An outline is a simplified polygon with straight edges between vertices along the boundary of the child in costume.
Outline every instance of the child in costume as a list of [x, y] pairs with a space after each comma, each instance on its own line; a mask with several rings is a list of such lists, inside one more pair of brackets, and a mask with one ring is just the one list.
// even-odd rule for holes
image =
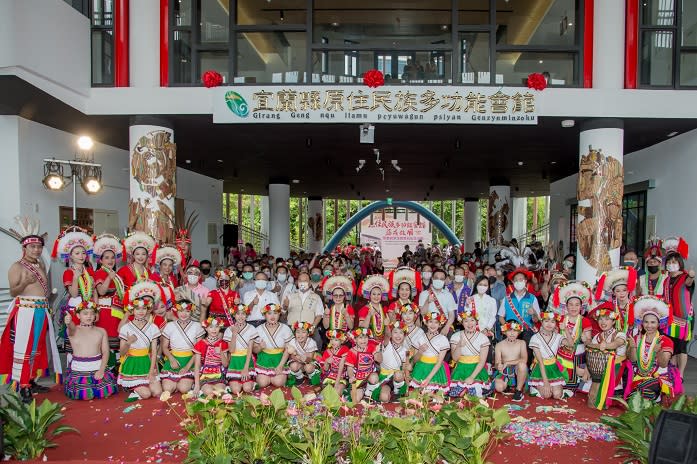
[[194, 357], [194, 393], [198, 395], [199, 391], [205, 395], [209, 395], [217, 390], [221, 390], [225, 388], [225, 368], [228, 364], [228, 344], [222, 338], [221, 331], [224, 327], [225, 323], [222, 319], [208, 318], [202, 324], [206, 332], [206, 337], [198, 341], [193, 347]]
[[261, 311], [265, 318], [265, 323], [256, 328], [259, 338], [254, 350], [258, 353], [256, 363], [256, 380], [259, 387], [264, 388], [270, 384], [276, 387], [281, 387], [285, 385], [289, 371], [286, 366], [289, 354], [286, 347], [293, 337], [291, 329], [285, 324], [279, 322], [281, 311], [280, 305], [274, 304], [267, 304]]
[[144, 232], [136, 231], [124, 238], [123, 245], [128, 257], [132, 258], [131, 264], [121, 267], [117, 273], [123, 281], [127, 290], [138, 282], [151, 281], [151, 276], [148, 268], [149, 256], [158, 249], [154, 238]]
[[346, 368], [345, 364], [349, 348], [343, 344], [346, 340], [345, 332], [338, 330], [328, 330], [327, 335], [329, 340], [329, 344], [320, 359], [322, 367], [322, 382], [326, 385], [333, 385], [336, 391], [341, 395], [346, 385], [347, 381]]
[[557, 354], [563, 338], [558, 332], [557, 323], [559, 316], [553, 312], [540, 312], [541, 326], [539, 332], [533, 335], [530, 341], [530, 347], [534, 354], [535, 359], [532, 364], [529, 383], [531, 395], [538, 396], [545, 399], [553, 398], [560, 400], [563, 396], [563, 387], [567, 380], [566, 372], [562, 368], [557, 358]]
[[351, 389], [351, 398], [354, 403], [360, 402], [364, 397], [371, 398], [373, 393], [379, 386], [379, 377], [375, 369], [375, 363], [381, 361], [381, 354], [378, 352], [380, 345], [375, 343], [369, 343], [372, 336], [372, 330], [365, 328], [358, 328], [351, 331], [351, 336], [354, 342], [354, 345], [348, 354], [346, 360], [347, 372]]
[[152, 298], [142, 297], [134, 300], [132, 305], [128, 309], [134, 316], [133, 321], [129, 320], [119, 329], [120, 343], [120, 355], [122, 359], [117, 383], [124, 388], [133, 390], [128, 400], [148, 399], [152, 396], [159, 396], [162, 392], [157, 363], [158, 342], [161, 332], [152, 321], [151, 315], [153, 304]]
[[[605, 302], [598, 306], [589, 314], [596, 319], [600, 330], [586, 346], [587, 349], [593, 349], [610, 353], [601, 382], [594, 381], [589, 392], [587, 403], [589, 407], [600, 409], [606, 408], [609, 404], [617, 385], [621, 384], [620, 368], [626, 357], [627, 338], [625, 333], [617, 330], [616, 325], [621, 316], [611, 302]], [[609, 372], [610, 368], [614, 372]]]
[[495, 345], [495, 360], [496, 372], [494, 376], [494, 386], [496, 392], [504, 392], [509, 387], [515, 387], [515, 391], [512, 400], [517, 402], [522, 401], [524, 396], [523, 392], [528, 374], [528, 352], [526, 344], [523, 340], [518, 338], [524, 329], [518, 321], [510, 320], [503, 324], [501, 329], [506, 338]]
[[381, 301], [386, 301], [389, 293], [389, 282], [384, 276], [375, 274], [368, 277], [362, 282], [358, 292], [369, 302], [358, 312], [359, 321], [357, 327], [364, 328], [370, 328], [376, 340], [381, 342], [385, 336], [389, 339], [389, 333], [384, 333], [388, 322], [387, 316]]
[[450, 343], [452, 358], [457, 361], [451, 379], [450, 396], [458, 397], [464, 394], [483, 396], [483, 391], [488, 391], [491, 385], [486, 365], [490, 344], [489, 338], [478, 330], [477, 321], [478, 316], [475, 310], [469, 306], [465, 306], [464, 310], [458, 312], [458, 320], [462, 323], [464, 330], [455, 332], [451, 338]]
[[258, 340], [258, 333], [256, 328], [246, 322], [247, 317], [251, 311], [251, 307], [239, 304], [231, 307], [230, 310], [234, 319], [234, 324], [226, 329], [223, 338], [229, 344], [230, 359], [226, 376], [229, 385], [234, 393], [238, 394], [243, 391], [250, 394], [254, 389], [254, 378], [256, 374], [254, 367], [253, 350], [255, 342]]
[[300, 385], [307, 376], [311, 385], [316, 386], [320, 384], [320, 370], [318, 365], [315, 360], [318, 349], [316, 342], [310, 337], [313, 331], [312, 323], [297, 321], [293, 325], [293, 329], [295, 336], [288, 344], [290, 375], [288, 381], [288, 385]]
[[229, 326], [234, 323], [232, 312], [234, 308], [241, 303], [239, 293], [232, 288], [237, 285], [237, 279], [234, 275], [233, 271], [229, 269], [223, 269], [215, 272], [215, 276], [217, 283], [217, 288], [211, 291], [208, 296], [211, 300], [210, 304], [206, 310], [205, 306], [203, 310], [203, 314], [211, 317], [222, 318], [227, 320]]
[[70, 339], [73, 351], [73, 355], [69, 363], [64, 384], [64, 390], [67, 397], [76, 400], [88, 400], [105, 398], [118, 392], [115, 375], [106, 368], [110, 353], [107, 333], [104, 329], [93, 326], [97, 315], [97, 305], [92, 301], [83, 301], [76, 306], [75, 312], [80, 322], [77, 326], [73, 323], [72, 317], [69, 313], [64, 316], [67, 329], [67, 334]]
[[449, 389], [449, 376], [443, 361], [450, 347], [447, 337], [441, 334], [440, 330], [443, 325], [448, 320], [446, 315], [441, 312], [432, 312], [422, 316], [427, 328], [426, 339], [425, 343], [419, 346], [414, 358], [415, 360], [410, 386], [414, 388], [419, 388], [427, 392], [447, 392]]
[[193, 370], [194, 362], [194, 347], [199, 340], [205, 336], [205, 332], [199, 322], [191, 320], [192, 304], [189, 300], [181, 300], [172, 307], [172, 313], [178, 320], [167, 323], [162, 332], [162, 353], [165, 359], [160, 375], [163, 389], [171, 393], [177, 390], [182, 393], [190, 392], [194, 382], [194, 374]]
[[[637, 274], [635, 269], [631, 267], [617, 267], [601, 275], [597, 285], [595, 297], [596, 301], [603, 299], [614, 302], [616, 309], [621, 316], [617, 322], [618, 330], [623, 331], [629, 336], [636, 332], [635, 323], [631, 301], [636, 287], [637, 279]], [[598, 328], [594, 331], [597, 332]]]
[[390, 324], [391, 339], [384, 341], [380, 353], [376, 355], [376, 360], [379, 357], [380, 368], [378, 378], [380, 388], [373, 390], [372, 399], [376, 401], [387, 402], [391, 400], [393, 394], [399, 396], [406, 394], [407, 390], [406, 375], [408, 371], [409, 363], [409, 352], [405, 334], [408, 330], [407, 324], [403, 321], [395, 321]]

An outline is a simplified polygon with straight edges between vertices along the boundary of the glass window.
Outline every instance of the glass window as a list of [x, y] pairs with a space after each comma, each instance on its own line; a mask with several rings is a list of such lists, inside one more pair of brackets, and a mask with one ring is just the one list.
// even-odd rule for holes
[[192, 82], [192, 57], [191, 33], [182, 31], [174, 31], [173, 36], [173, 60], [172, 64], [173, 74], [173, 83], [188, 83]]
[[[267, 83], [278, 82], [285, 82], [284, 72], [298, 72], [298, 81], [302, 80], [306, 65], [305, 49], [306, 45], [306, 34], [302, 32], [278, 32], [253, 32], [241, 33], [237, 35], [237, 45], [238, 51], [236, 76], [245, 78], [245, 82]], [[343, 70], [344, 61], [342, 52], [341, 66]]]
[[682, 24], [681, 39], [681, 44], [684, 46], [697, 46], [697, 1], [691, 1], [683, 0], [682, 5], [682, 9], [681, 20]]
[[113, 0], [93, 0], [92, 7], [92, 26], [113, 26]]
[[113, 69], [113, 30], [92, 30], [92, 83], [98, 85], [104, 85], [113, 84], [114, 80]]
[[537, 45], [570, 46], [576, 44], [576, 16], [577, 0], [530, 1], [516, 0], [497, 0], [496, 7], [496, 23], [497, 45]]
[[461, 25], [478, 25], [489, 24], [490, 21], [489, 16], [490, 5], [489, 4], [489, 0], [458, 0], [458, 23]]
[[266, 25], [289, 24], [306, 24], [307, 12], [306, 8], [307, 4], [306, 0], [237, 0], [237, 24], [242, 25]]
[[681, 54], [680, 67], [680, 86], [697, 86], [697, 53], [691, 52], [684, 52]]
[[[640, 4], [642, 20], [642, 25], [653, 26], [670, 26], [674, 24], [675, 20], [675, 16], [674, 12], [675, 8], [675, 0], [642, 0]], [[683, 0], [683, 3], [690, 3], [690, 0]]]
[[192, 0], [178, 0], [173, 2], [172, 2], [174, 17], [175, 26], [191, 26], [192, 4]]
[[[490, 72], [489, 37], [489, 33], [473, 32], [459, 33], [461, 55], [460, 59], [459, 82], [468, 83], [472, 83], [477, 82], [478, 73], [483, 72]], [[467, 73], [470, 75], [463, 75]]]
[[642, 250], [645, 245], [646, 213], [645, 203], [647, 192], [643, 191], [624, 195], [623, 200], [623, 250]]
[[526, 52], [499, 52], [496, 59], [496, 78], [493, 82], [515, 85], [526, 85], [528, 74], [535, 72], [542, 73], [547, 77], [549, 85], [566, 86], [576, 85], [576, 56], [572, 53], [548, 53]]
[[[349, 83], [358, 83], [366, 71], [375, 68], [373, 52], [338, 51], [320, 52], [318, 51], [313, 53], [313, 71], [312, 82], [317, 83], [337, 83], [343, 81], [349, 81]], [[322, 56], [325, 60], [325, 68], [322, 68]], [[389, 71], [385, 74], [389, 75]]]
[[673, 84], [673, 31], [643, 31], [642, 36], [641, 65], [640, 78], [641, 85], [664, 86], [669, 86]]
[[225, 43], [228, 41], [229, 25], [229, 12], [227, 6], [229, 2], [225, 2], [226, 7], [223, 7], [223, 3], [216, 0], [200, 0], [199, 6], [200, 30], [200, 41], [203, 43]]

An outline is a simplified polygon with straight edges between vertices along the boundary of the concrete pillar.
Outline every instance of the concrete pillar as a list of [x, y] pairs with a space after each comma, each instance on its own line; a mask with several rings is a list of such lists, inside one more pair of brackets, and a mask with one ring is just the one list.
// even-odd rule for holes
[[290, 187], [287, 180], [279, 179], [275, 179], [270, 182], [269, 187], [269, 242], [270, 254], [275, 257], [282, 257], [287, 258], [290, 254]]
[[593, 26], [593, 88], [614, 89], [622, 89], [624, 85], [625, 21], [625, 1], [594, 1]]
[[473, 251], [475, 242], [481, 241], [481, 220], [479, 208], [479, 200], [475, 198], [465, 198], [464, 215], [465, 220], [464, 225], [464, 238], [463, 242], [465, 246], [465, 251]]
[[309, 253], [317, 253], [321, 252], [324, 242], [324, 231], [323, 202], [321, 197], [309, 197], [307, 203], [307, 224], [308, 222], [307, 233], [306, 247]]
[[[526, 196], [521, 198], [512, 198], [512, 237], [516, 238], [521, 237], [527, 233], [527, 200]], [[526, 243], [518, 243], [522, 246]]]
[[579, 177], [577, 189], [578, 207], [578, 223], [576, 229], [577, 244], [576, 278], [594, 284], [600, 274], [620, 264], [620, 249], [622, 241], [622, 205], [624, 181], [623, 176], [623, 122], [618, 119], [597, 119], [585, 122], [581, 127], [579, 147]]
[[173, 243], [175, 231], [174, 227], [176, 187], [176, 147], [172, 125], [169, 121], [161, 118], [145, 116], [137, 116], [131, 119], [129, 130], [129, 145], [130, 149], [129, 160], [130, 171], [129, 230], [137, 230], [149, 233], [159, 241]]
[[488, 206], [488, 240], [493, 240], [496, 244], [500, 245], [505, 241], [510, 241], [512, 237], [512, 226], [511, 222], [512, 216], [510, 196], [510, 185], [490, 185], [490, 190]]
[[130, 0], [129, 13], [129, 82], [131, 87], [160, 87], [160, 41], [159, 37], [160, 27], [160, 0]]

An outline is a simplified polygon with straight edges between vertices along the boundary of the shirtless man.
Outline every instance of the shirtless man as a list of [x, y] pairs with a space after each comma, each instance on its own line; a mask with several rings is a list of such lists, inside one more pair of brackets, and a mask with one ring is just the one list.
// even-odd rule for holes
[[24, 402], [31, 403], [33, 393], [45, 392], [49, 390], [35, 383], [35, 379], [49, 370], [47, 332], [49, 333], [54, 369], [56, 374], [62, 373], [50, 319], [48, 297], [50, 293], [46, 270], [41, 256], [44, 244], [44, 238], [34, 233], [25, 235], [20, 241], [23, 251], [23, 257], [11, 266], [8, 272], [8, 279], [11, 296], [15, 297], [0, 343], [0, 383], [8, 383], [17, 387]]
[[[513, 401], [522, 401], [523, 397], [523, 392], [528, 371], [527, 362], [527, 347], [523, 340], [517, 339], [522, 330], [522, 326], [518, 323], [514, 321], [509, 321], [502, 326], [502, 331], [507, 337], [495, 346], [495, 365], [497, 369], [495, 376], [494, 390], [497, 392], [503, 392], [510, 386], [515, 386], [515, 392], [513, 397]], [[489, 394], [494, 392], [490, 391]]]

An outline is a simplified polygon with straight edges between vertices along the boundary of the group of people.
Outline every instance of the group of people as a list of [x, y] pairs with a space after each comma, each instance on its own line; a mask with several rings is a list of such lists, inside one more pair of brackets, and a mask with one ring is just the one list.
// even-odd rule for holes
[[685, 270], [686, 248], [680, 238], [651, 243], [645, 254], [645, 272], [639, 277], [635, 268], [627, 266], [611, 269], [593, 283], [569, 280], [568, 274], [546, 270], [536, 275], [525, 267], [509, 268], [482, 263], [478, 253], [430, 253], [415, 265], [375, 274], [378, 250], [367, 247], [346, 247], [319, 256], [295, 252], [288, 258], [259, 255], [249, 247], [232, 255], [229, 265], [213, 270], [210, 262], [192, 259], [189, 232], [180, 229], [175, 245], [159, 245], [153, 237], [137, 231], [121, 239], [105, 233], [93, 239], [84, 231], [73, 227], [57, 237], [53, 255], [68, 264], [63, 276], [65, 295], [54, 322], [50, 320], [49, 289], [41, 257], [43, 238], [34, 232], [22, 237], [23, 257], [9, 269], [10, 290], [15, 299], [0, 347], [0, 379], [15, 383], [25, 401], [42, 388], [33, 381], [49, 369], [49, 350], [57, 373], [62, 371], [55, 339], [66, 353], [65, 394], [72, 399], [104, 398], [124, 388], [134, 400], [158, 396], [162, 391], [201, 394], [227, 388], [237, 394], [268, 386], [329, 385], [353, 400], [391, 401], [411, 388], [457, 397], [465, 394], [483, 396], [511, 390], [515, 402], [526, 394], [557, 399], [585, 391], [589, 404], [602, 409], [615, 396], [636, 393], [658, 401], [680, 392], [693, 316], [691, 301], [695, 272]]

